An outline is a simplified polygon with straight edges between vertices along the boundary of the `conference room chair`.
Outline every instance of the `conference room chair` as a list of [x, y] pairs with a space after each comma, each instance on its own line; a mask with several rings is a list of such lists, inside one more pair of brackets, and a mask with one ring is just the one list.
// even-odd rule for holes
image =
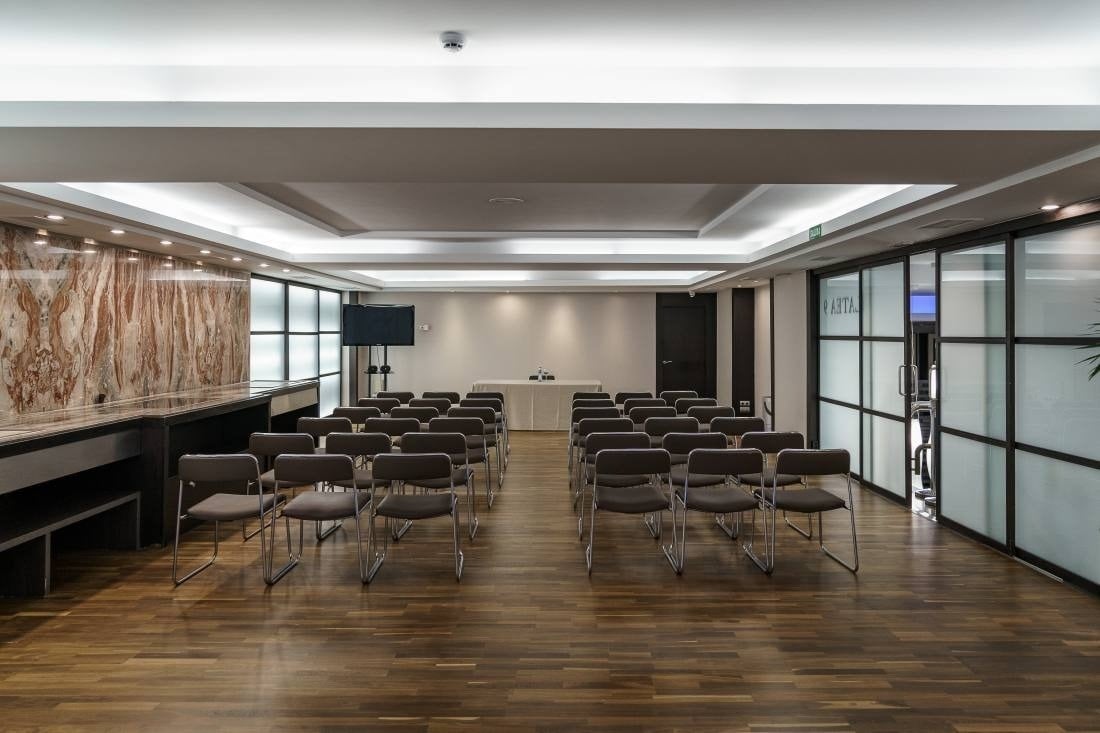
[[400, 447], [401, 438], [404, 434], [421, 430], [421, 424], [418, 418], [396, 418], [388, 417], [386, 418], [370, 418], [364, 425], [364, 432], [385, 434], [389, 437], [394, 447]]
[[[428, 454], [445, 453], [452, 461], [452, 471], [449, 482], [456, 490], [461, 487], [466, 488], [467, 520], [469, 536], [473, 538], [477, 531], [478, 521], [476, 510], [475, 474], [471, 466], [471, 453], [464, 434], [452, 432], [412, 433], [403, 437], [403, 445], [407, 443], [407, 448], [403, 448], [402, 452], [410, 454]], [[448, 487], [448, 478], [429, 479], [406, 481], [403, 488], [419, 489], [423, 492], [444, 490]], [[392, 535], [395, 540], [400, 539], [404, 532], [399, 530]], [[412, 522], [405, 522], [405, 531]]]
[[676, 400], [688, 398], [698, 398], [699, 396], [697, 392], [693, 390], [667, 390], [659, 393], [658, 397], [665, 401], [666, 405], [675, 408]]
[[357, 405], [361, 407], [372, 407], [379, 410], [385, 417], [393, 407], [399, 407], [402, 403], [398, 400], [394, 398], [387, 398], [376, 397], [372, 398], [358, 398]]
[[[765, 572], [771, 573], [775, 566], [775, 516], [778, 511], [805, 514], [810, 518], [811, 530], [814, 514], [818, 520], [818, 540], [821, 551], [842, 566], [855, 574], [859, 568], [858, 541], [855, 518], [849, 452], [843, 449], [816, 449], [787, 448], [780, 451], [775, 462], [775, 476], [796, 475], [821, 479], [830, 476], [843, 476], [846, 482], [846, 499], [823, 488], [807, 487], [784, 489], [775, 481], [758, 489], [766, 523], [770, 520], [770, 533], [765, 530]], [[823, 527], [823, 513], [837, 510], [849, 511], [853, 557], [850, 564], [833, 552], [824, 544]]]
[[[275, 583], [299, 563], [304, 551], [304, 527], [306, 522], [314, 522], [318, 541], [332, 534], [346, 518], [355, 520], [357, 556], [361, 583], [368, 582], [368, 565], [363, 549], [361, 514], [365, 510], [370, 517], [374, 492], [368, 487], [360, 487], [356, 479], [353, 460], [349, 455], [280, 455], [275, 460], [276, 486], [312, 483], [319, 488], [299, 494], [283, 506], [282, 514], [283, 518], [297, 520], [299, 524], [299, 541], [297, 551], [291, 549], [289, 562], [271, 576]], [[334, 484], [351, 485], [351, 490], [335, 491]], [[323, 522], [334, 522], [328, 530], [321, 530]], [[273, 534], [269, 554], [274, 552]]]
[[714, 418], [723, 417], [735, 417], [736, 415], [734, 408], [730, 406], [697, 406], [689, 407], [686, 411], [687, 416], [696, 418], [700, 422], [701, 430], [705, 430], [709, 431], [711, 422]]
[[664, 400], [657, 398], [650, 397], [640, 398], [636, 397], [624, 400], [621, 407], [621, 411], [624, 416], [628, 416], [631, 410], [637, 407], [668, 407]]
[[645, 432], [645, 423], [649, 418], [658, 417], [677, 417], [675, 407], [667, 406], [639, 407], [633, 407], [628, 411], [627, 416], [634, 422], [636, 432]]
[[[480, 420], [483, 425], [483, 431], [479, 437], [467, 436], [467, 441], [472, 449], [479, 448], [485, 449], [487, 453], [486, 462], [486, 473], [490, 474], [493, 466], [491, 455], [487, 450], [492, 449], [495, 454], [496, 480], [498, 488], [503, 484], [503, 470], [502, 441], [499, 424], [495, 423], [495, 411], [488, 407], [470, 407], [454, 406], [448, 412], [446, 417], [465, 418], [472, 418]], [[490, 508], [495, 492], [489, 491], [489, 479], [487, 474], [488, 501]]]
[[713, 432], [720, 432], [726, 435], [732, 447], [740, 447], [741, 437], [747, 433], [754, 432], [764, 432], [766, 428], [763, 418], [757, 417], [715, 417], [711, 419], [709, 429]]
[[350, 420], [354, 429], [361, 430], [366, 420], [373, 417], [382, 417], [382, 411], [376, 407], [358, 406], [340, 406], [334, 408], [331, 417], [340, 418], [346, 418]]
[[414, 398], [409, 401], [408, 405], [411, 407], [430, 407], [436, 409], [440, 415], [445, 415], [453, 403], [447, 398]]
[[670, 509], [670, 498], [665, 492], [667, 478], [671, 468], [669, 453], [661, 448], [598, 448], [593, 466], [591, 513], [587, 547], [585, 553], [588, 574], [591, 575], [593, 566], [596, 518], [600, 511], [636, 515], [642, 515], [644, 524], [655, 539], [661, 538], [664, 512]]
[[[684, 473], [684, 465], [687, 461], [689, 452], [697, 448], [726, 448], [725, 437], [721, 434], [702, 431], [693, 431], [689, 429], [684, 431], [666, 431], [659, 444], [651, 447], [661, 447], [669, 452], [673, 472], [672, 476], [682, 480]], [[663, 420], [689, 420], [692, 418], [659, 418]]]
[[345, 417], [301, 417], [296, 421], [297, 432], [310, 435], [314, 442], [316, 453], [324, 453], [322, 441], [329, 434], [335, 432], [352, 432], [353, 428], [351, 420]]
[[611, 398], [610, 394], [606, 392], [598, 392], [595, 391], [591, 392], [573, 392], [571, 399], [573, 400], [584, 399], [582, 400], [593, 399], [607, 400]]
[[690, 397], [688, 398], [681, 398], [676, 400], [674, 405], [678, 415], [686, 415], [688, 410], [693, 407], [706, 407], [717, 406], [717, 400], [713, 398], [706, 398]]
[[[671, 435], [666, 437], [665, 449], [680, 451], [689, 448], [686, 464], [673, 467], [670, 480], [673, 490], [671, 506], [673, 533], [672, 543], [663, 547], [666, 557], [677, 574], [682, 574], [686, 560], [686, 534], [688, 513], [694, 511], [713, 515], [717, 523], [725, 529], [724, 517], [737, 515], [735, 538], [739, 535], [743, 512], [751, 511], [755, 513], [760, 501], [759, 496], [734, 481], [737, 475], [763, 472], [764, 455], [757, 449], [727, 449], [725, 436], [719, 433], [702, 433], [695, 436]], [[764, 570], [764, 565], [751, 553], [751, 558]], [[676, 519], [682, 513], [679, 530]]]
[[[429, 454], [406, 453], [381, 455], [376, 458], [372, 467], [373, 478], [390, 483], [389, 492], [375, 505], [371, 517], [371, 538], [376, 537], [374, 526], [376, 517], [383, 517], [389, 525], [398, 520], [408, 522], [450, 515], [452, 522], [456, 580], [461, 580], [464, 558], [460, 546], [457, 499], [452, 460], [448, 454], [440, 452]], [[447, 487], [445, 491], [418, 493], [406, 493], [398, 491], [403, 485], [427, 482]], [[366, 579], [370, 582], [381, 566], [388, 552], [388, 540], [392, 533], [389, 526], [383, 535], [385, 544], [380, 554], [372, 547], [376, 559]]]
[[391, 409], [389, 414], [391, 418], [400, 419], [417, 419], [425, 430], [430, 420], [440, 416], [439, 410], [433, 407], [415, 407], [402, 405]]
[[426, 391], [422, 393], [422, 397], [428, 399], [433, 399], [440, 398], [447, 399], [453, 405], [457, 405], [462, 398], [458, 392], [438, 391]]
[[361, 489], [374, 488], [374, 483], [370, 473], [370, 465], [377, 455], [392, 452], [392, 442], [389, 436], [382, 433], [354, 432], [356, 433], [332, 433], [326, 438], [325, 453], [332, 455], [345, 455], [352, 458], [354, 466], [353, 481], [333, 481], [333, 486], [345, 489], [357, 487]]
[[625, 406], [626, 400], [633, 399], [652, 399], [654, 395], [650, 392], [633, 392], [625, 391], [615, 393], [614, 398], [614, 402], [621, 407]]
[[582, 502], [587, 479], [586, 472], [594, 460], [594, 454], [589, 454], [586, 448], [588, 436], [594, 433], [633, 433], [633, 424], [628, 418], [616, 417], [581, 418], [577, 424], [576, 434], [577, 438], [577, 459], [575, 463], [575, 469], [570, 472], [570, 486], [573, 491], [573, 509], [577, 509], [578, 503]]
[[[282, 454], [311, 454], [316, 452], [316, 441], [311, 435], [304, 433], [251, 433], [247, 453], [255, 457], [261, 466], [260, 486], [274, 492], [275, 482], [273, 466], [275, 457]], [[247, 540], [258, 534], [259, 530], [247, 531], [247, 521], [242, 521], [242, 539]], [[296, 487], [292, 487], [291, 496], [293, 496]]]
[[571, 408], [586, 407], [617, 407], [614, 401], [610, 399], [574, 399], [571, 404]]
[[[430, 422], [428, 435], [443, 434], [463, 436], [464, 452], [455, 452], [445, 451], [451, 456], [453, 465], [457, 468], [465, 468], [468, 474], [468, 527], [469, 537], [473, 540], [478, 528], [474, 466], [479, 465], [484, 466], [486, 499], [487, 507], [491, 509], [494, 497], [494, 492], [491, 476], [490, 453], [484, 443], [485, 424], [483, 419], [475, 417], [439, 417]], [[435, 452], [448, 446], [442, 444], [436, 445], [429, 445], [415, 452]], [[453, 442], [457, 448], [457, 441], [447, 438]]]
[[572, 472], [575, 465], [576, 450], [578, 446], [576, 429], [580, 421], [587, 418], [617, 418], [621, 416], [614, 405], [599, 407], [579, 407], [571, 409], [570, 420], [570, 431], [567, 449], [567, 469]]
[[390, 398], [397, 399], [401, 405], [407, 405], [411, 399], [415, 399], [415, 395], [413, 392], [403, 391], [380, 391], [375, 395], [380, 398]]
[[[776, 472], [774, 464], [779, 453], [783, 450], [805, 448], [805, 438], [800, 432], [755, 432], [742, 434], [739, 446], [743, 448], [752, 448], [760, 450], [765, 455], [765, 467], [762, 475], [758, 476], [752, 473], [740, 476], [739, 479], [746, 484], [785, 487], [805, 484], [802, 475]], [[784, 522], [791, 528], [808, 539], [812, 538], [813, 524], [812, 517], [809, 518], [808, 530], [803, 530], [788, 519], [786, 512], [784, 512]]]
[[[595, 458], [601, 450], [636, 449], [644, 449], [649, 447], [649, 438], [643, 433], [631, 430], [626, 430], [619, 432], [608, 432], [596, 431], [588, 434], [585, 441], [586, 457], [582, 463], [578, 458], [581, 468], [581, 482], [577, 489], [580, 493], [578, 504], [579, 510], [577, 525], [578, 540], [584, 540], [585, 518], [585, 490], [592, 485], [595, 475]], [[611, 483], [621, 483], [620, 479]], [[605, 420], [610, 418], [601, 418]]]
[[[214, 564], [218, 556], [219, 544], [218, 530], [221, 522], [248, 520], [254, 517], [259, 520], [261, 566], [265, 582], [272, 583], [272, 564], [265, 539], [265, 529], [269, 528], [274, 537], [276, 512], [286, 499], [275, 492], [265, 491], [260, 479], [260, 466], [256, 457], [248, 454], [225, 455], [182, 455], [178, 463], [178, 497], [175, 538], [173, 546], [172, 575], [174, 586], [178, 586], [197, 575]], [[189, 519], [214, 523], [213, 549], [210, 557], [199, 566], [180, 577], [178, 571], [181, 522]], [[186, 488], [194, 488], [201, 484], [216, 485], [223, 488], [230, 488], [235, 485], [244, 491], [239, 492], [218, 492], [190, 506], [184, 511], [184, 496]], [[288, 548], [290, 541], [290, 529], [287, 521], [286, 526]], [[257, 495], [250, 495], [250, 489], [254, 484], [257, 488]]]
[[465, 399], [495, 399], [499, 401], [500, 405], [497, 410], [500, 414], [499, 420], [504, 449], [504, 467], [507, 467], [508, 459], [510, 452], [510, 428], [504, 392], [487, 391], [485, 392], [467, 392]]
[[657, 448], [662, 448], [664, 437], [670, 433], [699, 433], [699, 423], [695, 418], [683, 416], [666, 417], [662, 416], [648, 417], [643, 424], [643, 430], [650, 438], [650, 447]]

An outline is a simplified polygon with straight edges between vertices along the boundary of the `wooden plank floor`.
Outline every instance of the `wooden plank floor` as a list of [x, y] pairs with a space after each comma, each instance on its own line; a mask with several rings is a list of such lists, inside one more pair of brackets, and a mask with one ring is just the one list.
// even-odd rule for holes
[[[507, 483], [492, 511], [482, 510], [481, 534], [465, 547], [467, 568], [461, 584], [453, 580], [448, 521], [422, 522], [395, 547], [372, 586], [360, 586], [347, 531], [316, 547], [308, 538], [304, 562], [272, 589], [261, 583], [257, 546], [228, 531], [218, 565], [179, 589], [171, 588], [169, 551], [103, 552], [61, 558], [55, 594], [47, 600], [0, 601], [0, 728], [7, 730], [465, 730], [896, 731], [1035, 732], [1100, 729], [1100, 600], [1055, 582], [864, 491], [857, 500], [863, 569], [854, 577], [789, 530], [780, 533], [778, 570], [766, 578], [702, 516], [692, 517], [687, 571], [677, 578], [638, 519], [601, 514], [593, 577], [587, 575], [563, 476], [564, 439], [560, 434], [516, 433]], [[843, 539], [844, 516], [826, 522], [826, 536]], [[198, 530], [185, 538], [192, 559], [203, 550]]]

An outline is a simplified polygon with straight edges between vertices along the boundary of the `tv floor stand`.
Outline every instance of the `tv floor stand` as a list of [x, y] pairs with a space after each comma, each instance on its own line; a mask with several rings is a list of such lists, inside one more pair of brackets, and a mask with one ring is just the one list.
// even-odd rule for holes
[[[374, 373], [372, 360], [373, 356], [373, 347], [368, 345], [367, 350], [368, 360], [367, 369], [365, 373], [367, 377], [367, 397], [373, 397], [373, 379]], [[383, 346], [383, 363], [377, 372], [382, 377], [382, 391], [388, 391], [388, 379], [390, 373], [388, 362], [388, 346]]]

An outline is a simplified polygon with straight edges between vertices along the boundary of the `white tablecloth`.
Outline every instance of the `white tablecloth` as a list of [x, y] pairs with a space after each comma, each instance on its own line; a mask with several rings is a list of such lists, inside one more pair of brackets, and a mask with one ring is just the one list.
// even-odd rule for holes
[[568, 380], [556, 379], [541, 382], [532, 380], [480, 380], [473, 383], [472, 392], [500, 392], [504, 394], [509, 429], [543, 431], [569, 430], [573, 392], [602, 391], [602, 384], [597, 380]]

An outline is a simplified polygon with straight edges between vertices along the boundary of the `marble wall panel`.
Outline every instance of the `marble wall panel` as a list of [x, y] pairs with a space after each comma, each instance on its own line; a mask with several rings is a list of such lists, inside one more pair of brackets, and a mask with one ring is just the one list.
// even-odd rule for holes
[[105, 245], [86, 247], [80, 239], [51, 235], [47, 244], [35, 245], [35, 230], [0, 222], [0, 411], [19, 414], [244, 381], [248, 378], [249, 318], [249, 287], [248, 274], [205, 264], [200, 272], [180, 260], [170, 264], [164, 257]]

